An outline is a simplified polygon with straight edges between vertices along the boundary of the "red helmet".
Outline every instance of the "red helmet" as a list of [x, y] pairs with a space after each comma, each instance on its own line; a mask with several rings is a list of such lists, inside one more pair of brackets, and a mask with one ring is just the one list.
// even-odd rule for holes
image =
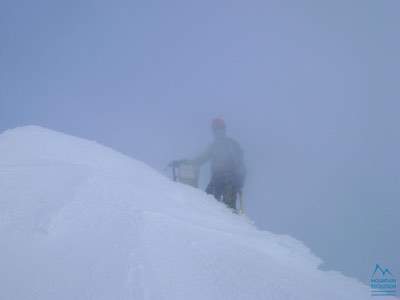
[[222, 118], [218, 117], [219, 118], [214, 118], [212, 121], [212, 125], [211, 125], [213, 130], [223, 129], [227, 128], [226, 127], [225, 121]]

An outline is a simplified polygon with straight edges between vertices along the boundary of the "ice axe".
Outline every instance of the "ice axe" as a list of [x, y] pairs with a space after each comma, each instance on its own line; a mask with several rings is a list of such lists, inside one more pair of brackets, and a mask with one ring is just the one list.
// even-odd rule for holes
[[169, 163], [167, 167], [171, 167], [172, 171], [172, 177], [173, 181], [182, 183], [193, 186], [194, 187], [198, 187], [199, 168], [189, 160], [182, 159], [184, 160], [175, 160]]
[[172, 170], [172, 175], [173, 181], [177, 182], [177, 172], [176, 170], [179, 166], [181, 162], [182, 164], [182, 160], [174, 160], [170, 162], [167, 167], [170, 167]]

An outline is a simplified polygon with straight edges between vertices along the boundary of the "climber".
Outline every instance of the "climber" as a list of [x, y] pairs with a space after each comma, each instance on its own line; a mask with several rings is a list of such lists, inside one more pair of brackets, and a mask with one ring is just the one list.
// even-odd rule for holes
[[216, 118], [212, 120], [211, 126], [214, 140], [205, 151], [195, 158], [189, 161], [194, 164], [200, 166], [209, 161], [211, 162], [211, 178], [206, 190], [207, 194], [212, 194], [218, 200], [223, 202], [229, 207], [236, 210], [236, 205], [237, 195], [241, 193], [244, 183], [246, 172], [243, 157], [243, 152], [239, 144], [234, 140], [226, 135], [226, 126], [225, 121], [221, 118]]

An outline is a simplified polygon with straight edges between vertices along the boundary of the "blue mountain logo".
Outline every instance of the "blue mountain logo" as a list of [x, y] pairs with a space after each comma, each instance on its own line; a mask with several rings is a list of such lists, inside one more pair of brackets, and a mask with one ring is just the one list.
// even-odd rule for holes
[[388, 268], [382, 269], [377, 263], [374, 270], [374, 271], [371, 277], [370, 283], [371, 291], [371, 296], [395, 296], [397, 287], [397, 281], [392, 274]]
[[378, 265], [377, 263], [374, 271], [372, 275], [373, 278], [378, 271], [380, 272], [382, 276], [386, 276], [384, 275], [388, 274], [393, 277], [393, 275], [388, 268], [386, 268], [384, 269], [379, 266], [379, 263]]

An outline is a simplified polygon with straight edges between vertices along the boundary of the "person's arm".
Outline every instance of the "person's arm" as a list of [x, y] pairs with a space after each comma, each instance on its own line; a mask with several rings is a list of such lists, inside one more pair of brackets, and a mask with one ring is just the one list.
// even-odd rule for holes
[[192, 163], [200, 166], [205, 163], [209, 160], [211, 159], [212, 153], [212, 145], [208, 146], [206, 150], [196, 157], [194, 159], [190, 160], [191, 162]]

